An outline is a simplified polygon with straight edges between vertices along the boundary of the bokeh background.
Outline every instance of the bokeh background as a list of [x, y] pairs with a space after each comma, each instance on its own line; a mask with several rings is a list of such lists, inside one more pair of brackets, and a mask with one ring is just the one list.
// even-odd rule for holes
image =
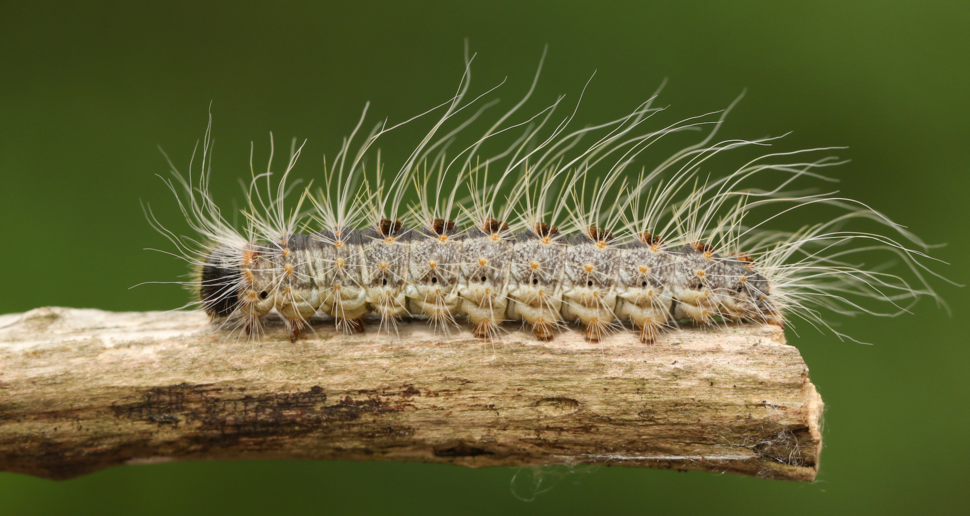
[[[783, 142], [786, 149], [845, 144], [851, 163], [834, 170], [844, 195], [865, 200], [933, 243], [950, 243], [934, 254], [951, 265], [937, 268], [958, 282], [967, 282], [970, 151], [970, 3], [962, 2], [625, 2], [518, 2], [116, 2], [0, 2], [0, 234], [3, 274], [0, 314], [53, 305], [123, 310], [166, 310], [184, 304], [187, 295], [175, 286], [128, 287], [144, 281], [177, 279], [185, 270], [179, 261], [141, 249], [167, 245], [144, 219], [139, 201], [149, 202], [162, 220], [180, 228], [174, 203], [155, 176], [168, 170], [157, 145], [183, 167], [204, 130], [211, 101], [216, 141], [215, 194], [227, 203], [239, 194], [235, 180], [248, 174], [249, 141], [255, 141], [258, 163], [264, 158], [271, 129], [284, 149], [292, 136], [309, 139], [296, 175], [309, 179], [320, 172], [323, 153], [332, 155], [369, 99], [373, 119], [403, 120], [449, 98], [461, 77], [464, 38], [477, 53], [472, 89], [479, 91], [509, 77], [497, 96], [512, 102], [526, 89], [545, 43], [550, 49], [533, 107], [564, 93], [574, 99], [591, 73], [598, 69], [577, 120], [583, 124], [620, 116], [649, 95], [665, 76], [670, 81], [659, 102], [679, 118], [723, 108], [746, 87], [749, 93], [726, 123], [723, 136], [751, 138], [793, 132]], [[801, 485], [730, 476], [607, 467], [543, 471], [537, 490], [532, 472], [504, 468], [479, 470], [427, 464], [318, 462], [183, 463], [117, 468], [63, 483], [0, 473], [1, 514], [537, 514], [596, 513], [965, 514], [970, 503], [968, 291], [936, 282], [954, 314], [923, 301], [909, 317], [843, 320], [840, 330], [875, 344], [862, 346], [806, 329], [788, 338], [801, 349], [827, 405], [824, 449], [818, 482]], [[389, 156], [405, 152], [417, 133], [382, 143]]]

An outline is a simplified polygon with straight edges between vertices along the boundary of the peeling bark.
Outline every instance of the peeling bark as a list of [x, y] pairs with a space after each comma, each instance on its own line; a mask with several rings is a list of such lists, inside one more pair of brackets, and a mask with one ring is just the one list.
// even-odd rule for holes
[[466, 328], [449, 338], [433, 335], [424, 322], [401, 323], [399, 337], [378, 336], [372, 331], [351, 337], [335, 333], [330, 322], [316, 322], [308, 337], [291, 344], [283, 326], [271, 326], [256, 344], [215, 329], [200, 312], [117, 313], [61, 308], [42, 308], [25, 313], [0, 316], [0, 470], [58, 479], [71, 478], [115, 465], [201, 459], [326, 459], [426, 461], [477, 467], [507, 465], [604, 464], [736, 473], [775, 479], [811, 481], [815, 478], [821, 446], [820, 421], [823, 405], [797, 349], [784, 343], [784, 332], [773, 326], [727, 325], [719, 329], [687, 327], [675, 330], [653, 345], [641, 345], [633, 333], [624, 332], [596, 344], [586, 343], [578, 332], [568, 331], [549, 342], [536, 342], [530, 334], [513, 329], [493, 344], [482, 344]]

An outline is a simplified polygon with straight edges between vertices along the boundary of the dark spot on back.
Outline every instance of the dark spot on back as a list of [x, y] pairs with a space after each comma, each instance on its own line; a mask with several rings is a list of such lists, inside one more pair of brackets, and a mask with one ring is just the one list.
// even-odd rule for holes
[[555, 226], [550, 226], [544, 222], [540, 222], [535, 225], [535, 232], [538, 236], [543, 237], [554, 235], [558, 233], [559, 229]]
[[392, 222], [390, 219], [382, 218], [378, 224], [378, 231], [380, 235], [384, 237], [388, 237], [396, 234], [400, 231], [402, 227], [402, 223], [399, 219]]
[[456, 225], [455, 221], [451, 220], [446, 221], [443, 219], [434, 219], [432, 223], [432, 229], [435, 233], [439, 235], [443, 235], [447, 232], [450, 232], [454, 230]]
[[590, 226], [587, 232], [588, 236], [593, 240], [599, 242], [599, 241], [606, 242], [610, 241], [612, 239], [612, 235], [610, 231], [594, 226]]
[[487, 233], [497, 233], [508, 230], [509, 226], [505, 223], [496, 219], [492, 218], [488, 218], [485, 222], [483, 227], [483, 231]]
[[706, 244], [699, 241], [698, 242], [694, 242], [690, 244], [696, 251], [706, 253], [714, 253], [714, 248], [710, 244]]
[[638, 239], [643, 243], [649, 245], [654, 245], [663, 243], [662, 239], [658, 236], [645, 232], [637, 235]]

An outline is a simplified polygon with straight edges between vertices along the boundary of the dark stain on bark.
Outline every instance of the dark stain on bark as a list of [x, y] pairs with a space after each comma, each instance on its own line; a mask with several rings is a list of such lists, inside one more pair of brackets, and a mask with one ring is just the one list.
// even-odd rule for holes
[[[319, 452], [326, 454], [328, 449], [339, 450], [339, 442], [344, 439], [354, 442], [371, 441], [373, 449], [381, 449], [413, 436], [417, 430], [409, 426], [393, 424], [382, 417], [414, 407], [409, 401], [418, 391], [413, 386], [377, 392], [328, 395], [322, 387], [314, 386], [305, 391], [251, 395], [243, 388], [222, 387], [210, 384], [182, 384], [147, 389], [130, 402], [113, 404], [110, 409], [119, 422], [142, 422], [154, 425], [162, 432], [178, 430], [177, 434], [166, 435], [148, 431], [143, 437], [131, 437], [126, 429], [116, 433], [101, 431], [96, 436], [62, 441], [49, 431], [32, 436], [16, 447], [4, 446], [7, 450], [21, 450], [0, 454], [5, 471], [21, 472], [53, 479], [68, 479], [120, 464], [134, 458], [165, 457], [238, 456], [250, 451], [279, 449], [296, 437], [319, 434], [321, 446]], [[70, 410], [44, 414], [36, 418], [48, 422], [59, 421], [79, 425], [92, 416]], [[117, 442], [118, 435], [126, 435], [124, 442]]]
[[[643, 418], [635, 422], [617, 422], [588, 413], [582, 420], [559, 419], [585, 409], [583, 402], [567, 397], [532, 398], [531, 406], [556, 418], [536, 427], [536, 437], [521, 443], [526, 446], [513, 449], [494, 443], [455, 441], [439, 444], [414, 442], [418, 429], [402, 424], [394, 415], [414, 408], [415, 396], [432, 397], [440, 394], [419, 386], [406, 384], [374, 389], [328, 392], [319, 385], [302, 391], [252, 394], [252, 389], [222, 385], [184, 383], [122, 394], [127, 402], [110, 405], [110, 412], [119, 426], [115, 431], [102, 427], [95, 433], [80, 432], [89, 421], [104, 421], [103, 409], [92, 412], [83, 408], [35, 414], [30, 419], [52, 424], [34, 435], [19, 438], [16, 446], [0, 442], [0, 462], [6, 470], [58, 479], [71, 478], [123, 463], [134, 458], [169, 457], [186, 459], [199, 458], [241, 458], [260, 456], [258, 452], [279, 450], [282, 457], [293, 452], [286, 446], [303, 436], [301, 452], [317, 458], [340, 458], [363, 452], [379, 456], [400, 447], [433, 445], [430, 451], [440, 461], [477, 466], [491, 464], [530, 450], [567, 450], [574, 435], [601, 431], [597, 425], [643, 424]], [[758, 420], [733, 427], [740, 434], [757, 439], [751, 449], [761, 460], [797, 467], [816, 468], [815, 446], [808, 426], [789, 426]], [[639, 441], [617, 449], [591, 445], [590, 451], [603, 454], [623, 454], [647, 445]], [[637, 414], [652, 423], [658, 416], [673, 413], [673, 407], [654, 406]], [[56, 430], [59, 425], [77, 425], [79, 435], [67, 439]], [[696, 442], [717, 444], [719, 438], [699, 434], [703, 429], [697, 426]], [[0, 404], [0, 424], [17, 418]], [[690, 421], [678, 432], [689, 436]], [[724, 464], [725, 472], [735, 466]]]
[[463, 442], [459, 442], [455, 444], [442, 447], [438, 447], [434, 448], [434, 456], [444, 458], [453, 458], [476, 457], [486, 455], [493, 455], [495, 453], [484, 448], [469, 445]]
[[[339, 453], [341, 442], [369, 442], [374, 450], [396, 446], [415, 435], [416, 428], [389, 421], [383, 416], [413, 409], [412, 398], [422, 392], [412, 385], [391, 389], [329, 394], [320, 386], [314, 386], [305, 391], [249, 394], [246, 389], [208, 384], [181, 384], [147, 389], [135, 396], [133, 402], [111, 404], [110, 410], [122, 426], [131, 422], [149, 423], [159, 429], [136, 437], [126, 429], [113, 432], [103, 430], [95, 434], [63, 440], [58, 437], [56, 425], [20, 441], [17, 446], [2, 446], [7, 452], [0, 455], [4, 470], [38, 475], [53, 479], [68, 479], [120, 464], [134, 458], [214, 456], [230, 457], [244, 455], [248, 452], [280, 449], [301, 436], [320, 436], [318, 454]], [[51, 424], [60, 423], [75, 425], [79, 431], [88, 419], [100, 420], [102, 416], [81, 410], [36, 413], [31, 419]], [[117, 438], [123, 435], [125, 440], [119, 443]]]
[[132, 403], [112, 406], [115, 416], [119, 418], [175, 427], [186, 424], [194, 428], [185, 434], [196, 443], [211, 446], [236, 446], [241, 439], [262, 440], [258, 444], [264, 447], [272, 442], [310, 433], [330, 434], [337, 431], [342, 424], [360, 422], [358, 436], [393, 436], [410, 430], [397, 430], [390, 433], [380, 430], [388, 425], [375, 424], [375, 417], [404, 410], [410, 405], [405, 400], [413, 394], [405, 390], [391, 397], [364, 392], [333, 399], [319, 385], [302, 392], [288, 392], [253, 395], [205, 384], [183, 384], [153, 388], [144, 393], [141, 399]]
[[119, 464], [132, 457], [148, 457], [152, 448], [148, 438], [129, 440], [122, 444], [109, 445], [101, 439], [92, 439], [81, 442], [62, 442], [47, 435], [36, 435], [20, 441], [22, 453], [15, 451], [0, 455], [0, 461], [4, 466], [4, 471], [27, 474], [54, 480], [67, 480]]

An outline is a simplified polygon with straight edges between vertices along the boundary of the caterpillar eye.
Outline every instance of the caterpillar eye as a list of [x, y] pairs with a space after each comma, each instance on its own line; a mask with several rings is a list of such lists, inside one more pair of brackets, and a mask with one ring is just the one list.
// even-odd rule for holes
[[590, 280], [588, 280], [587, 285], [588, 287], [592, 287], [593, 286], [593, 282]]
[[535, 285], [538, 285], [539, 281], [537, 278], [533, 278], [532, 282], [534, 286]]
[[436, 277], [432, 277], [431, 281], [434, 285], [435, 284], [438, 282], [438, 278]]
[[647, 282], [645, 281], [643, 282], [642, 283], [642, 287], [647, 287]]
[[383, 278], [382, 281], [382, 285], [386, 286], [388, 282], [386, 278]]
[[481, 278], [481, 282], [483, 282], [483, 283], [487, 281], [487, 277], [486, 276], [482, 276]]
[[268, 296], [268, 292], [266, 291], [261, 291], [259, 295], [260, 299], [261, 299], [265, 300]]

